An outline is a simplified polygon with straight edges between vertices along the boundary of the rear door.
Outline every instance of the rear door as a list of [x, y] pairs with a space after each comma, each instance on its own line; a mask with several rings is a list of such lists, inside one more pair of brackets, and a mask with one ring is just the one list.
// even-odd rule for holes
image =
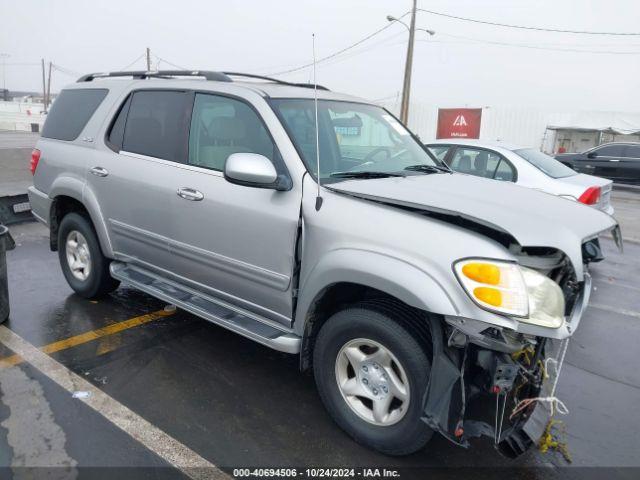
[[[290, 323], [293, 302], [292, 281], [295, 266], [294, 255], [300, 216], [301, 190], [295, 186], [289, 192], [235, 185], [224, 179], [223, 170], [227, 158], [234, 153], [256, 153], [266, 156], [273, 162], [280, 174], [287, 175], [277, 147], [260, 115], [250, 104], [239, 98], [208, 93], [195, 93], [190, 131], [188, 164], [174, 171], [172, 178], [171, 213], [175, 223], [175, 238], [170, 244], [174, 272], [195, 288], [284, 324]], [[186, 196], [177, 195], [178, 190], [192, 192]]]
[[189, 93], [183, 91], [165, 90], [139, 90], [133, 92], [123, 101], [108, 130], [105, 142], [107, 147], [102, 149], [91, 158], [87, 178], [89, 190], [97, 198], [108, 229], [116, 257], [154, 269], [161, 270], [168, 268], [168, 240], [172, 235], [173, 226], [170, 211], [170, 201], [175, 194], [175, 183], [173, 173], [173, 165], [186, 162], [189, 110]]
[[618, 166], [618, 181], [621, 183], [640, 185], [640, 145], [626, 145], [623, 151], [623, 156]]

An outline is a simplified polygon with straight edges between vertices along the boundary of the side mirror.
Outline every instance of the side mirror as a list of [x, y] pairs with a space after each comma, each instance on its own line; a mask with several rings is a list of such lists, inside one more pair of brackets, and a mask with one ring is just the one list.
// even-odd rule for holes
[[587, 154], [587, 158], [588, 158], [592, 159], [597, 157], [597, 155], [598, 155], [596, 151], [592, 151]]
[[264, 188], [279, 190], [289, 190], [282, 184], [287, 182], [281, 180], [272, 162], [266, 157], [260, 154], [248, 153], [236, 153], [229, 156], [225, 162], [224, 173], [224, 178], [231, 183], [249, 187]]

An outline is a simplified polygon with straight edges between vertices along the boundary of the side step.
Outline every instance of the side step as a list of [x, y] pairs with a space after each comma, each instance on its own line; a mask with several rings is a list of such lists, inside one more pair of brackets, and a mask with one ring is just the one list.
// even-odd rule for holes
[[288, 353], [299, 353], [301, 348], [301, 339], [289, 331], [275, 327], [257, 315], [248, 312], [233, 306], [228, 303], [201, 293], [172, 281], [163, 278], [142, 268], [115, 261], [110, 266], [111, 275], [115, 278], [153, 296], [173, 304], [196, 315], [276, 350]]

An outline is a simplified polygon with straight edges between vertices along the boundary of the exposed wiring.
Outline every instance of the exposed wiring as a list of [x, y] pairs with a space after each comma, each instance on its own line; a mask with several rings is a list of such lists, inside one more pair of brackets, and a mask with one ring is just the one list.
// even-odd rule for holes
[[556, 411], [560, 414], [565, 415], [569, 413], [569, 410], [563, 402], [559, 398], [555, 396], [557, 385], [568, 347], [569, 341], [568, 337], [564, 342], [559, 359], [547, 358], [544, 363], [544, 371], [548, 373], [550, 365], [554, 365], [556, 371], [554, 381], [549, 395], [544, 397], [537, 397], [524, 399], [517, 403], [510, 415], [509, 419], [511, 420], [517, 415], [526, 409], [527, 407], [536, 402], [545, 403], [549, 404], [552, 417]]
[[458, 16], [420, 8], [416, 10], [438, 16], [440, 16], [463, 21], [488, 25], [502, 27], [538, 31], [560, 33], [595, 35], [624, 36], [640, 36], [640, 32], [616, 32], [594, 31], [572, 30], [541, 27], [527, 26], [500, 23]]

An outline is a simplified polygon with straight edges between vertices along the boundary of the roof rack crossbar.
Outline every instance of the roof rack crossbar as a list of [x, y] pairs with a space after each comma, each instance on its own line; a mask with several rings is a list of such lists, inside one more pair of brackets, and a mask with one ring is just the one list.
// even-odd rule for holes
[[96, 79], [100, 78], [131, 77], [140, 79], [155, 78], [169, 78], [178, 76], [197, 77], [202, 77], [208, 80], [226, 82], [232, 81], [228, 76], [221, 72], [194, 70], [162, 70], [158, 71], [125, 71], [113, 72], [93, 73], [82, 76], [77, 81], [78, 83], [85, 82], [90, 82]]
[[[306, 88], [314, 88], [314, 84], [306, 83], [297, 83], [289, 82], [277, 79], [271, 77], [254, 74], [243, 73], [239, 72], [222, 72], [224, 75], [236, 77], [243, 77], [267, 81], [283, 85], [299, 87]], [[321, 85], [317, 85], [317, 88], [321, 90], [329, 91], [329, 89]]]

